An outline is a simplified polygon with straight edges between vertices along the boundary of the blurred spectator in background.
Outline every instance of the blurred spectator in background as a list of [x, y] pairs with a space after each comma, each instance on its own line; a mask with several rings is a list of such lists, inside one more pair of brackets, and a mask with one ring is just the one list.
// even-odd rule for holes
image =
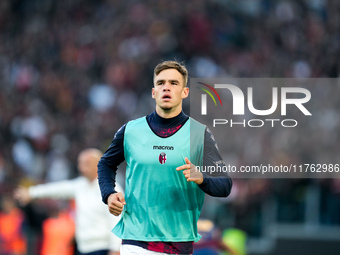
[[[200, 219], [197, 223], [198, 232], [202, 237], [198, 242], [194, 244], [194, 255], [217, 255], [221, 254], [236, 255], [245, 255], [236, 249], [232, 249], [235, 247], [230, 246], [223, 240], [222, 235], [222, 231], [216, 227], [216, 226], [211, 220], [205, 219]], [[245, 248], [245, 242], [244, 245]]]
[[74, 241], [75, 227], [74, 219], [72, 213], [72, 211], [66, 203], [66, 206], [61, 203], [66, 201], [49, 201], [49, 210], [50, 212], [48, 218], [43, 221], [42, 226], [42, 242], [40, 255], [74, 255], [75, 253]]
[[[15, 190], [14, 196], [22, 205], [26, 204], [33, 199], [42, 198], [75, 199], [76, 206], [75, 211], [75, 236], [78, 250], [80, 255], [115, 255], [119, 254], [121, 240], [116, 237], [111, 231], [114, 226], [118, 222], [119, 218], [110, 214], [107, 208], [101, 201], [101, 197], [97, 177], [97, 164], [103, 153], [97, 149], [89, 148], [80, 152], [78, 159], [78, 167], [79, 171], [82, 176], [75, 179], [32, 186], [28, 189], [21, 187]], [[48, 229], [46, 225], [55, 224], [54, 219], [50, 219], [42, 226], [45, 234]], [[58, 227], [63, 227], [65, 219], [61, 213], [57, 216], [63, 224]], [[117, 189], [124, 192], [118, 183]]]
[[17, 206], [15, 202], [10, 196], [7, 195], [2, 197], [1, 201], [0, 216], [0, 255], [26, 255], [26, 241], [23, 234], [23, 221], [24, 219], [22, 213]]

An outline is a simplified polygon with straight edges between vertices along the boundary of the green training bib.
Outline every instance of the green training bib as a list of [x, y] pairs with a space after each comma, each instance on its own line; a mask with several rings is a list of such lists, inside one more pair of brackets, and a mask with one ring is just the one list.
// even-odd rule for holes
[[205, 193], [193, 182], [188, 182], [181, 171], [176, 171], [177, 167], [185, 164], [185, 156], [196, 166], [202, 166], [203, 160], [204, 136], [206, 127], [191, 118], [174, 134], [165, 138], [157, 136], [150, 128], [145, 117], [127, 123], [124, 136], [124, 153], [127, 164], [126, 173], [125, 198], [126, 204], [121, 219], [112, 232], [122, 239], [129, 240], [178, 242], [197, 241], [201, 238], [197, 231], [197, 222], [203, 205]]

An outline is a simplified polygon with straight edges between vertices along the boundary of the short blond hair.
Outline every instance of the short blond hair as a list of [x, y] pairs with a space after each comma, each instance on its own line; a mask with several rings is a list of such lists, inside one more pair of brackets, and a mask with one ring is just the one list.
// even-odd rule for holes
[[184, 83], [184, 88], [187, 84], [188, 78], [188, 72], [184, 64], [182, 64], [176, 61], [163, 61], [156, 66], [154, 70], [154, 78], [161, 72], [168, 69], [175, 69], [182, 75]]

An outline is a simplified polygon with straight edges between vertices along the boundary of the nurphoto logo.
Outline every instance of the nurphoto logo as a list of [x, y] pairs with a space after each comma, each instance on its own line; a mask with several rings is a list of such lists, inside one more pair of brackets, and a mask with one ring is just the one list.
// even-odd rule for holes
[[216, 90], [211, 86], [207, 84], [202, 82], [197, 82], [207, 88], [198, 87], [196, 87], [200, 89], [205, 92], [208, 93], [206, 94], [202, 94], [201, 97], [201, 103], [202, 101], [201, 108], [201, 113], [202, 115], [206, 115], [207, 113], [207, 95], [208, 94], [211, 97], [216, 107], [217, 105], [215, 98], [209, 90], [206, 89], [210, 89], [217, 97], [222, 107], [222, 102], [220, 97]]
[[[266, 118], [242, 119], [244, 120], [226, 119], [225, 116], [218, 118], [214, 118], [212, 123], [213, 127], [227, 124], [231, 127], [238, 125], [252, 127], [261, 127], [268, 123], [272, 128], [278, 123], [280, 123], [282, 127], [296, 127], [298, 124], [298, 120], [291, 118], [270, 118], [270, 116], [280, 110], [280, 116], [287, 116], [287, 106], [292, 107], [301, 112], [305, 116], [310, 116], [312, 115], [305, 105], [307, 103], [311, 100], [311, 94], [308, 89], [300, 87], [279, 87], [266, 86], [266, 83], [261, 89], [269, 90], [271, 95], [270, 99], [265, 99], [271, 101], [271, 105], [263, 109], [256, 108], [254, 104], [256, 100], [253, 87], [246, 87], [246, 95], [239, 86], [225, 83], [226, 84], [219, 83], [211, 85], [198, 81], [201, 86], [197, 88], [204, 92], [200, 95], [201, 103], [200, 107], [201, 111], [199, 115], [204, 116], [212, 112], [208, 108], [208, 101], [207, 96], [208, 94], [216, 107], [217, 103], [216, 97], [222, 107], [228, 107], [232, 106], [232, 116], [243, 116], [247, 115], [246, 110], [251, 114], [258, 116], [266, 116]], [[222, 104], [222, 100], [220, 95], [223, 95], [228, 93], [232, 96], [232, 100], [223, 100], [224, 104]], [[218, 109], [223, 115], [224, 108]]]
[[[196, 170], [210, 176], [221, 176], [225, 173], [234, 178], [340, 178], [339, 157], [336, 151], [339, 146], [340, 106], [338, 97], [340, 93], [340, 78], [238, 78], [226, 76], [222, 78], [190, 78], [190, 99], [189, 111], [190, 117], [206, 126], [206, 135], [216, 142], [215, 146], [219, 151], [224, 163], [217, 161], [207, 165], [196, 165]], [[190, 148], [193, 152], [197, 152], [197, 132], [193, 129], [190, 135]]]

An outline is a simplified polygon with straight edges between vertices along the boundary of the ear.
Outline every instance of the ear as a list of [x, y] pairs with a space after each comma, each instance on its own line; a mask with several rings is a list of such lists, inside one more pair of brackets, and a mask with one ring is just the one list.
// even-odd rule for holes
[[189, 88], [187, 87], [185, 87], [182, 92], [182, 99], [187, 98], [189, 94]]
[[155, 92], [153, 87], [152, 90], [152, 98], [155, 98]]

